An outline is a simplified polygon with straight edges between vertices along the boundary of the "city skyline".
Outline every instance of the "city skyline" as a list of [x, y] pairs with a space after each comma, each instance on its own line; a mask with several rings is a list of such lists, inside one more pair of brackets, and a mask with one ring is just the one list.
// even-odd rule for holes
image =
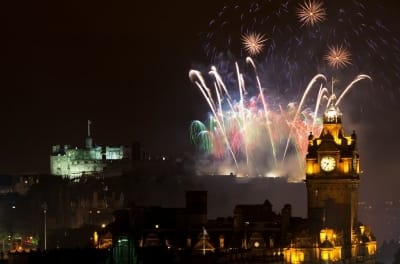
[[[48, 173], [50, 169], [49, 160], [52, 145], [61, 144], [84, 146], [87, 119], [93, 121], [93, 140], [100, 145], [128, 145], [135, 141], [141, 142], [148, 153], [178, 156], [194, 151], [189, 135], [189, 126], [192, 120], [206, 120], [209, 112], [208, 106], [188, 76], [190, 69], [197, 69], [206, 74], [218, 54], [206, 55], [211, 50], [204, 42], [219, 51], [239, 53], [232, 57], [243, 63], [246, 53], [234, 44], [234, 34], [239, 36], [237, 43], [241, 43], [241, 32], [232, 33], [237, 25], [232, 22], [225, 32], [217, 31], [211, 22], [221, 25], [230, 19], [236, 23], [230, 12], [246, 12], [243, 17], [248, 20], [253, 13], [258, 23], [262, 12], [270, 9], [251, 5], [262, 1], [245, 1], [237, 7], [228, 1], [217, 3], [209, 1], [195, 7], [170, 2], [160, 3], [134, 3], [127, 1], [117, 3], [68, 1], [56, 2], [46, 0], [24, 5], [8, 2], [1, 12], [3, 40], [0, 46], [0, 78], [3, 102], [0, 106], [2, 121], [0, 157], [0, 174], [33, 172]], [[345, 128], [357, 131], [361, 161], [361, 200], [399, 200], [397, 188], [399, 181], [397, 176], [400, 144], [397, 140], [399, 105], [397, 101], [399, 90], [400, 53], [398, 49], [400, 32], [397, 15], [400, 5], [395, 1], [371, 1], [357, 9], [353, 6], [357, 1], [349, 3], [342, 1], [329, 4], [324, 2], [328, 14], [317, 32], [324, 32], [325, 26], [339, 19], [328, 8], [333, 8], [346, 19], [356, 17], [376, 29], [369, 39], [358, 37], [357, 33], [344, 27], [351, 23], [336, 24], [340, 27], [335, 34], [352, 31], [351, 42], [356, 43], [353, 49], [351, 64], [340, 70], [353, 77], [360, 73], [370, 74], [373, 82], [352, 92], [341, 107]], [[287, 53], [299, 55], [299, 72], [305, 76], [299, 83], [307, 82], [317, 73], [316, 69], [325, 69], [322, 63], [311, 69], [307, 67], [308, 51], [296, 53], [288, 42]], [[290, 95], [291, 99], [299, 101], [303, 86], [294, 91], [284, 88], [276, 92], [281, 98]], [[310, 30], [307, 26], [292, 24], [297, 20], [295, 9], [290, 20], [275, 21], [277, 26], [287, 22], [296, 30]], [[277, 66], [271, 74], [281, 71], [280, 78], [294, 78], [294, 68], [288, 68]], [[260, 56], [271, 58], [276, 48], [270, 48], [272, 36], [266, 35], [265, 50]], [[219, 38], [207, 37], [207, 33], [230, 35], [221, 43]], [[269, 68], [261, 57], [257, 57], [260, 67]], [[281, 43], [287, 36], [282, 33], [276, 37]], [[360, 48], [370, 44], [374, 53]], [[354, 26], [363, 37], [361, 23]], [[234, 60], [226, 60], [227, 69], [234, 64]], [[292, 1], [281, 1], [291, 7], [296, 6]], [[314, 39], [313, 32], [306, 36]], [[305, 43], [299, 38], [298, 45]]]

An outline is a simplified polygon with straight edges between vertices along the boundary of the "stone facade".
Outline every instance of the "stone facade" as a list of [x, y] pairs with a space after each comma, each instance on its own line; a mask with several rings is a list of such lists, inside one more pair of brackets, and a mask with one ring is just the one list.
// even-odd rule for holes
[[306, 158], [306, 175], [308, 223], [298, 230], [294, 235], [290, 244], [284, 251], [286, 263], [351, 263], [355, 262], [362, 263], [375, 263], [376, 247], [376, 241], [369, 228], [360, 223], [357, 216], [358, 204], [358, 194], [360, 179], [360, 159], [357, 150], [355, 131], [349, 136], [345, 136], [341, 121], [342, 115], [333, 100], [324, 114], [322, 131], [319, 137], [309, 136], [308, 151]]
[[88, 124], [88, 136], [85, 143], [85, 148], [72, 147], [68, 145], [61, 146], [57, 145], [52, 146], [52, 151], [50, 157], [50, 173], [54, 175], [66, 177], [71, 179], [78, 178], [82, 176], [103, 173], [117, 173], [123, 169], [127, 165], [126, 161], [130, 160], [130, 148], [123, 146], [118, 146], [114, 147], [106, 146], [105, 147], [93, 145], [93, 140], [90, 136], [90, 121]]

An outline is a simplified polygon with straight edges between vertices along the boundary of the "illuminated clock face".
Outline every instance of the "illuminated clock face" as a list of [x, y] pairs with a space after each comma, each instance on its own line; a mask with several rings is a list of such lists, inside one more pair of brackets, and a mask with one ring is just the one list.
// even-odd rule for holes
[[321, 165], [321, 169], [326, 172], [330, 172], [334, 170], [335, 169], [336, 161], [334, 157], [330, 156], [326, 156], [322, 157], [320, 164]]

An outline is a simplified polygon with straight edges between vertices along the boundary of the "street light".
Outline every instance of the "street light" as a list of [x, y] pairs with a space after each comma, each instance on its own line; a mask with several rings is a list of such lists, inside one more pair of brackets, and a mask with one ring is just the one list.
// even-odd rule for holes
[[44, 217], [44, 250], [47, 250], [47, 204], [45, 201], [42, 205]]
[[247, 243], [247, 237], [248, 227], [250, 223], [251, 222], [247, 221], [245, 223], [245, 250], [249, 249], [248, 248]]
[[11, 216], [10, 233], [12, 238], [14, 238], [14, 232], [15, 234], [14, 230], [18, 228], [15, 227], [17, 227], [16, 212], [16, 208], [15, 201], [12, 202], [11, 211]]

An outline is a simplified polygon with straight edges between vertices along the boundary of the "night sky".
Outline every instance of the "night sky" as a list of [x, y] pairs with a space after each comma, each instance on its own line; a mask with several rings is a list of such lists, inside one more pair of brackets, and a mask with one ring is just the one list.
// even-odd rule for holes
[[[141, 3], [134, 1], [40, 1], [5, 1], [0, 8], [0, 81], [1, 89], [0, 170], [1, 174], [28, 172], [48, 173], [51, 145], [60, 144], [83, 145], [88, 118], [92, 121], [92, 132], [95, 142], [100, 145], [129, 144], [134, 141], [140, 141], [146, 150], [153, 154], [179, 155], [193, 150], [189, 137], [189, 125], [193, 119], [206, 120], [208, 106], [188, 76], [189, 69], [195, 68], [206, 74], [210, 65], [220, 63], [217, 58], [221, 54], [224, 61], [244, 60], [245, 53], [235, 42], [244, 31], [258, 30], [274, 39], [275, 47], [268, 44], [263, 57], [257, 57], [261, 70], [266, 70], [263, 81], [270, 81], [276, 95], [287, 100], [299, 100], [302, 89], [293, 86], [305, 87], [307, 81], [320, 71], [328, 75], [333, 73], [319, 59], [318, 46], [343, 37], [351, 47], [352, 64], [335, 75], [347, 83], [359, 73], [369, 74], [374, 82], [351, 92], [341, 107], [344, 117], [345, 130], [348, 135], [353, 129], [357, 131], [362, 168], [361, 197], [367, 200], [398, 199], [400, 147], [399, 135], [400, 107], [398, 103], [400, 84], [400, 23], [398, 16], [400, 5], [397, 1], [367, 1], [363, 6], [354, 1], [331, 1], [327, 7], [328, 18], [312, 32], [302, 36], [300, 32], [307, 29], [296, 24], [295, 15], [273, 13], [285, 1], [242, 1], [236, 10], [232, 1], [205, 1], [182, 4], [172, 1]], [[263, 12], [272, 12], [270, 20], [263, 20]], [[295, 1], [288, 1], [289, 11], [295, 6]], [[298, 42], [290, 42], [296, 35]], [[336, 22], [337, 28], [332, 30]]]
[[188, 77], [188, 72], [195, 53], [200, 54], [196, 45], [198, 24], [207, 25], [207, 18], [187, 7], [172, 3], [159, 5], [155, 3], [144, 4], [133, 1], [120, 1], [113, 3], [106, 1], [45, 1], [18, 3], [10, 2], [2, 4], [0, 21], [2, 36], [0, 45], [2, 101], [0, 105], [2, 117], [0, 163], [1, 173], [30, 172], [48, 172], [51, 145], [60, 144], [83, 145], [86, 134], [87, 119], [92, 121], [92, 132], [95, 142], [100, 145], [130, 144], [133, 140], [141, 142], [147, 151], [154, 154], [178, 154], [189, 148], [188, 127], [191, 120], [207, 109], [199, 110], [202, 104]]

